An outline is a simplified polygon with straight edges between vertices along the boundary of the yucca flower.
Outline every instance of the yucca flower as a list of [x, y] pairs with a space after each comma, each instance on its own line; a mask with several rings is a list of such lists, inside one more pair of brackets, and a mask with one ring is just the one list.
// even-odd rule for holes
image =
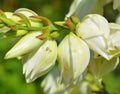
[[102, 77], [108, 73], [112, 71], [116, 68], [119, 63], [119, 57], [115, 57], [110, 60], [106, 60], [105, 58], [101, 57], [95, 58], [92, 56], [90, 61], [88, 69], [90, 73], [92, 73], [95, 78], [99, 80], [101, 80]]
[[6, 53], [5, 58], [6, 59], [18, 57], [28, 53], [34, 50], [34, 49], [38, 49], [36, 48], [40, 47], [41, 43], [42, 45], [43, 40], [38, 39], [37, 36], [42, 34], [42, 32], [31, 32], [29, 33], [20, 39], [10, 50]]
[[52, 71], [48, 73], [48, 74], [44, 79], [41, 84], [41, 86], [42, 86], [45, 93], [50, 94], [70, 94], [70, 90], [68, 90], [69, 88], [65, 85], [62, 83], [58, 83], [59, 79], [59, 72], [57, 67], [55, 66], [52, 70]]
[[66, 36], [59, 45], [58, 48], [58, 61], [59, 65], [58, 63], [60, 74], [61, 74], [62, 82], [66, 84], [73, 84], [74, 82], [74, 81], [78, 80], [87, 67], [87, 66], [89, 62], [90, 54], [89, 49], [86, 43], [81, 39], [71, 32], [71, 33]]
[[45, 74], [52, 69], [55, 64], [55, 63], [57, 56], [57, 44], [55, 40], [48, 40], [40, 46], [37, 50], [35, 50], [23, 57], [23, 74], [25, 74], [25, 76], [27, 83], [34, 81], [36, 79], [41, 76]]
[[106, 60], [106, 59], [100, 56], [99, 57], [97, 53], [94, 58], [92, 55], [90, 62], [89, 67], [89, 72], [91, 72], [97, 79], [101, 79], [103, 76], [112, 71], [117, 67], [119, 63], [120, 49], [120, 25], [115, 23], [109, 23], [110, 27], [110, 36], [108, 40], [109, 44], [108, 48], [108, 52], [107, 54], [110, 59], [111, 60]]
[[110, 36], [109, 40], [108, 40], [110, 44], [108, 48], [108, 52], [109, 50], [108, 55], [111, 59], [112, 58], [116, 56], [120, 56], [120, 25], [115, 23], [110, 23]]
[[107, 55], [108, 43], [109, 45], [108, 40], [110, 35], [110, 31], [108, 22], [104, 17], [97, 14], [91, 14], [89, 15], [88, 15], [82, 19], [84, 20], [80, 21], [82, 22], [78, 24], [76, 28], [77, 30], [76, 29], [76, 34], [86, 42], [91, 49], [105, 58], [109, 60], [110, 59]]

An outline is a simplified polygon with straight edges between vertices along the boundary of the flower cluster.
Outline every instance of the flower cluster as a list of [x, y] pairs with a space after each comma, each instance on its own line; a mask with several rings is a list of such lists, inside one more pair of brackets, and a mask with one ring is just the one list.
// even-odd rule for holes
[[[25, 74], [25, 76], [27, 83], [33, 82], [35, 80], [41, 76], [49, 72], [52, 68], [57, 66], [59, 76], [58, 74], [59, 81], [54, 80], [63, 86], [60, 87], [62, 87], [69, 86], [78, 84], [85, 76], [86, 74], [90, 73], [98, 79], [102, 79], [102, 76], [116, 68], [119, 62], [120, 48], [120, 25], [118, 24], [112, 23], [108, 23], [108, 22], [103, 16], [96, 14], [90, 14], [86, 16], [80, 21], [75, 17], [68, 18], [66, 21], [62, 22], [55, 22], [54, 26], [53, 23], [48, 19], [44, 17], [40, 16], [39, 16], [34, 12], [28, 9], [23, 8], [16, 10], [14, 13], [10, 12], [4, 12], [0, 11], [0, 33], [2, 33], [6, 34], [9, 32], [15, 32], [15, 36], [20, 38], [20, 40], [6, 53], [5, 58], [6, 59], [15, 58], [19, 58], [22, 60], [23, 64], [23, 74]], [[67, 29], [69, 31], [64, 37], [61, 41], [61, 39], [60, 34]], [[64, 30], [61, 31], [59, 30], [59, 26]], [[46, 78], [49, 79], [50, 75]], [[58, 65], [56, 62], [57, 59]], [[53, 91], [50, 91], [53, 93], [54, 89]]]

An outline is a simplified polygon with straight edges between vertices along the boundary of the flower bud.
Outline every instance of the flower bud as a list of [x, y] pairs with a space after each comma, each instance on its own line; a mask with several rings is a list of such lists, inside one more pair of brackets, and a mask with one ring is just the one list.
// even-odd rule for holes
[[28, 33], [28, 31], [26, 30], [17, 30], [16, 35], [17, 36], [22, 36]]
[[6, 59], [13, 58], [24, 55], [24, 54], [28, 53], [37, 48], [41, 45], [43, 41], [35, 37], [43, 33], [39, 32], [32, 32], [30, 33], [29, 33], [23, 37], [14, 45], [12, 49], [9, 50], [11, 51], [8, 51], [5, 57]]
[[25, 8], [19, 8], [21, 9], [17, 9], [15, 12], [16, 14], [19, 13], [27, 17], [27, 19], [29, 19], [31, 26], [36, 27], [42, 26], [40, 25], [42, 24], [38, 21], [34, 19], [29, 18], [32, 16], [38, 16], [35, 12], [29, 9]]
[[92, 50], [96, 52], [102, 56], [107, 59], [109, 59], [106, 53], [107, 53], [108, 44], [107, 42], [109, 38], [109, 33], [110, 33], [109, 29], [109, 25], [106, 19], [103, 17], [99, 15], [95, 14], [91, 14], [87, 16], [86, 16], [81, 23], [78, 24], [76, 29], [78, 30], [76, 32], [78, 36], [85, 40], [85, 41]]
[[84, 72], [89, 62], [90, 54], [89, 49], [86, 43], [82, 40], [72, 33], [70, 33], [70, 34], [66, 36], [60, 44], [58, 48], [58, 58], [59, 66], [59, 70], [61, 74], [62, 80], [65, 84], [71, 84], [69, 83], [73, 84], [75, 80], [76, 81], [78, 78], [79, 80], [80, 75]]
[[57, 56], [57, 45], [56, 41], [52, 40], [48, 40], [42, 45], [41, 45], [39, 49], [35, 51], [31, 52], [33, 53], [27, 54], [27, 59], [26, 57], [22, 58], [25, 59], [23, 66], [23, 74], [25, 74], [26, 79], [27, 83], [29, 83], [33, 81], [39, 77], [45, 74], [51, 69], [52, 69], [55, 64], [55, 63]]
[[29, 9], [25, 8], [20, 8], [16, 10], [15, 13], [20, 13], [24, 15], [28, 18], [30, 18], [28, 17], [35, 15], [33, 16], [37, 15], [36, 16], [38, 15], [33, 11]]

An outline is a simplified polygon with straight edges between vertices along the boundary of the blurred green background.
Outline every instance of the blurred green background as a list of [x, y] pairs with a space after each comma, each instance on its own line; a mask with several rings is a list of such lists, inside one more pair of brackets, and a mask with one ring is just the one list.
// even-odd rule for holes
[[[0, 94], [44, 94], [43, 91], [43, 90], [40, 86], [40, 84], [42, 80], [44, 77], [42, 77], [36, 80], [35, 82], [28, 84], [25, 81], [24, 75], [22, 73], [22, 62], [16, 59], [4, 60], [4, 56], [7, 51], [13, 46], [16, 40], [17, 39], [12, 38], [8, 38], [6, 39], [0, 38]], [[37, 14], [48, 17], [50, 20], [55, 21], [60, 20], [64, 20], [65, 14], [68, 12], [70, 4], [71, 4], [72, 0], [0, 0], [0, 9], [4, 11], [12, 11], [12, 12], [19, 8], [28, 8], [36, 12]], [[104, 77], [103, 80], [107, 91], [111, 94], [119, 94], [120, 90], [120, 64], [119, 64], [116, 70], [115, 70]], [[110, 21], [115, 21], [116, 16], [117, 12], [112, 9], [112, 4], [108, 4], [104, 9], [105, 11], [104, 16]]]

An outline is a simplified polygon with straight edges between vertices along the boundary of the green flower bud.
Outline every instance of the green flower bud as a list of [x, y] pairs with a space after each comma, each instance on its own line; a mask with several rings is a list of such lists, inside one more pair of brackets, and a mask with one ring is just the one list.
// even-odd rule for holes
[[107, 40], [108, 42], [110, 32], [109, 27], [108, 21], [103, 17], [99, 15], [95, 14], [91, 14], [87, 16], [86, 16], [81, 23], [78, 24], [76, 29], [78, 30], [76, 32], [78, 36], [85, 40], [85, 41], [91, 49], [99, 54], [105, 58], [109, 60], [109, 57], [107, 55], [108, 44]]
[[58, 48], [58, 55], [59, 69], [61, 74], [62, 80], [65, 84], [73, 84], [73, 82], [77, 80], [85, 70], [89, 62], [90, 54], [89, 49], [86, 43], [71, 32], [70, 34], [66, 36], [60, 44]]
[[56, 41], [52, 40], [47, 40], [44, 44], [40, 46], [40, 48], [36, 51], [33, 52], [29, 54], [27, 54], [27, 59], [26, 57], [22, 58], [26, 60], [25, 61], [23, 65], [23, 74], [25, 74], [26, 79], [27, 83], [29, 83], [33, 81], [39, 77], [45, 74], [52, 69], [55, 64], [55, 63], [57, 56], [57, 45]]
[[28, 33], [28, 31], [26, 30], [17, 30], [16, 36], [22, 36]]
[[5, 59], [13, 58], [24, 55], [25, 54], [30, 52], [34, 49], [38, 48], [42, 43], [43, 41], [35, 37], [43, 33], [39, 32], [32, 32], [30, 33], [29, 33], [23, 37], [14, 45], [12, 49], [9, 50], [11, 51], [8, 51], [5, 57]]
[[17, 30], [16, 35], [17, 36], [22, 36], [28, 33], [28, 31], [24, 30]]

